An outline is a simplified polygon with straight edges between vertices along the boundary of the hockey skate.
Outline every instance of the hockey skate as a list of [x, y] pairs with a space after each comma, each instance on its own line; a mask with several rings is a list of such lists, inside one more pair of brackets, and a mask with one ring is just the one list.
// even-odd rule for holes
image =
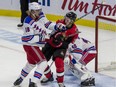
[[82, 82], [81, 83], [81, 87], [95, 87], [95, 78], [89, 78], [87, 79]]
[[29, 87], [37, 87], [37, 84], [33, 82], [32, 83], [30, 78], [29, 83]]
[[22, 83], [23, 79], [21, 77], [19, 78], [14, 82], [14, 86], [18, 86]]
[[29, 87], [37, 87], [36, 83], [32, 82], [30, 82], [29, 85]]
[[41, 83], [42, 85], [47, 84], [50, 82], [54, 81], [53, 74], [52, 74], [50, 78], [46, 78], [46, 77], [41, 80]]
[[18, 27], [22, 27], [23, 25], [23, 23], [21, 23], [16, 26]]
[[66, 86], [62, 83], [58, 83], [59, 87], [64, 87]]

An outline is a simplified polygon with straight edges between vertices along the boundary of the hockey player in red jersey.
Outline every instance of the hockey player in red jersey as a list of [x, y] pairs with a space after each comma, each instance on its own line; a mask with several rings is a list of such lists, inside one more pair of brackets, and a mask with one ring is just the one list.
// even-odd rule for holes
[[81, 80], [81, 86], [84, 87], [88, 87], [89, 85], [89, 87], [93, 86], [91, 87], [95, 86], [95, 80], [92, 75], [90, 71], [86, 68], [86, 66], [89, 62], [95, 58], [96, 54], [96, 50], [94, 45], [89, 41], [83, 38], [78, 37], [74, 42], [75, 43], [70, 43], [68, 49], [67, 48], [66, 58], [64, 59], [65, 65], [65, 71], [67, 72], [71, 71], [72, 74]]
[[[23, 47], [25, 52], [26, 52], [27, 58], [27, 62], [23, 69], [22, 70], [18, 78], [14, 83], [14, 86], [17, 86], [21, 84], [22, 82], [27, 76], [35, 66], [36, 66], [36, 67], [33, 77], [29, 83], [29, 87], [37, 87], [36, 82], [41, 79], [42, 75], [44, 71], [47, 66], [47, 62], [45, 57], [39, 47], [40, 47], [45, 44], [45, 39], [46, 31], [47, 27], [49, 29], [55, 30], [64, 28], [63, 26], [59, 24], [58, 26], [56, 23], [53, 23], [48, 20], [47, 19], [42, 11], [42, 10], [41, 6], [37, 3], [35, 2], [31, 2], [33, 3], [29, 3], [29, 9], [30, 15], [26, 17], [26, 20], [25, 18], [23, 25], [24, 23], [23, 30], [24, 32], [22, 38]], [[58, 27], [59, 26], [61, 27]]]
[[[42, 50], [45, 55], [45, 56], [48, 62], [52, 56], [52, 59], [55, 63], [56, 69], [56, 73], [57, 77], [56, 79], [58, 83], [59, 87], [65, 87], [64, 82], [63, 84], [64, 80], [64, 60], [65, 54], [69, 44], [70, 43], [74, 41], [74, 39], [78, 37], [78, 34], [76, 34], [72, 36], [69, 36], [75, 33], [77, 30], [78, 32], [78, 30], [75, 24], [74, 23], [76, 19], [77, 15], [73, 12], [69, 12], [65, 15], [64, 19], [60, 20], [59, 20], [55, 23], [60, 24], [64, 24], [66, 27], [66, 31], [62, 31], [51, 33], [51, 37], [50, 38], [43, 48]], [[50, 66], [48, 66], [45, 71], [44, 74], [46, 77], [47, 78], [43, 78], [41, 81], [42, 84], [46, 83], [50, 81], [53, 81], [53, 74], [52, 76], [51, 71], [49, 67]]]

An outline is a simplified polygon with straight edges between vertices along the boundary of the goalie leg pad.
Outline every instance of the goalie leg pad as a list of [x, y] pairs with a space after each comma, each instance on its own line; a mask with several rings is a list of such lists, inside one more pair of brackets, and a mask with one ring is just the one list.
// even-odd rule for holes
[[78, 78], [82, 79], [80, 80], [82, 81], [93, 76], [91, 74], [86, 67], [80, 64], [74, 64], [74, 66], [71, 66], [70, 70], [72, 73], [74, 75]]

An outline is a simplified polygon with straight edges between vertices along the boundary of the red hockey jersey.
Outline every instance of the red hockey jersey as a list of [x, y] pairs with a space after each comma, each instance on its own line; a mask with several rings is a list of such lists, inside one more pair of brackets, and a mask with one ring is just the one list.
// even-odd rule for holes
[[[67, 28], [67, 30], [63, 32], [57, 32], [54, 34], [52, 36], [48, 42], [49, 44], [55, 48], [58, 48], [62, 46], [62, 47], [65, 46], [66, 46], [67, 49], [69, 43], [74, 42], [74, 41], [78, 36], [78, 34], [75, 34], [78, 30], [77, 26], [74, 24], [69, 28]], [[54, 38], [55, 40], [57, 35], [58, 37], [59, 37], [61, 33], [62, 36], [66, 36], [64, 37], [68, 39], [62, 41], [58, 40], [58, 43], [57, 41], [55, 45], [54, 43]], [[61, 23], [65, 25], [65, 23], [63, 19], [62, 20], [58, 20], [56, 23], [56, 24]], [[67, 44], [64, 45], [65, 41]], [[58, 36], [58, 35], [59, 35], [59, 36]]]

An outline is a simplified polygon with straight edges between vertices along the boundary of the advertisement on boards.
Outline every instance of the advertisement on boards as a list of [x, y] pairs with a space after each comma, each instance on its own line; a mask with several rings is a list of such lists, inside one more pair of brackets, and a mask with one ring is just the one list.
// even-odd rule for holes
[[[83, 18], [88, 19], [96, 19], [94, 18], [98, 15], [111, 16], [115, 16], [116, 14], [116, 4], [115, 0], [103, 0], [105, 1], [99, 0], [38, 0], [38, 3], [42, 5], [42, 9], [46, 15], [47, 14], [57, 15], [64, 16], [67, 12], [72, 11], [74, 11], [78, 16], [79, 17], [80, 17], [85, 14], [86, 14], [91, 11], [91, 14], [90, 14]], [[20, 11], [20, 0], [1, 0], [0, 3], [0, 9], [16, 10]], [[99, 7], [99, 9], [95, 10], [95, 9]]]
[[[46, 1], [46, 4], [45, 2], [43, 8], [44, 12], [46, 12], [48, 14], [63, 15], [64, 15], [69, 11], [75, 11], [73, 12], [77, 13], [78, 17], [79, 17], [91, 11], [91, 14], [86, 17], [87, 18], [91, 19], [92, 17], [92, 19], [97, 15], [111, 16], [115, 16], [116, 14], [116, 7], [115, 0], [109, 0], [111, 1], [107, 0], [105, 1], [99, 0], [43, 0], [41, 1]], [[96, 8], [100, 8], [96, 10], [95, 10]]]

